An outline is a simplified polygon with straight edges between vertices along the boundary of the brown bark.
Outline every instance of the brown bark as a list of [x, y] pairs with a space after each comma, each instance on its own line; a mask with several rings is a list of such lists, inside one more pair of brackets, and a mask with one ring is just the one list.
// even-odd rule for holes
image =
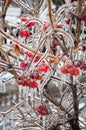
[[[79, 17], [75, 18], [77, 19], [76, 28], [76, 35], [75, 48], [77, 47], [80, 41], [81, 28], [81, 18]], [[80, 16], [82, 12], [82, 0], [78, 0], [77, 12], [78, 16]]]
[[77, 92], [77, 88], [76, 84], [73, 84], [73, 77], [71, 75], [71, 83], [72, 83], [70, 87], [71, 87], [72, 94], [73, 98], [73, 109], [74, 111], [73, 118], [70, 122], [70, 124], [73, 130], [80, 130], [79, 123], [79, 105]]

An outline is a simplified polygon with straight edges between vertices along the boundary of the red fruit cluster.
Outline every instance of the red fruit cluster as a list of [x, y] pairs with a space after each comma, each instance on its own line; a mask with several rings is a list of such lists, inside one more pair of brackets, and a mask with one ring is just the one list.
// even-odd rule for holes
[[82, 69], [80, 70], [86, 71], [86, 64], [79, 60], [75, 60], [74, 62], [74, 66], [77, 68]]
[[63, 74], [69, 74], [73, 76], [78, 76], [79, 74], [79, 69], [72, 65], [65, 65], [60, 68], [62, 69], [60, 69]]
[[[31, 61], [34, 56], [33, 53], [29, 52], [25, 51], [27, 52], [24, 52], [25, 56], [26, 55]], [[35, 63], [39, 61], [40, 57], [39, 55], [36, 55], [34, 59], [34, 63]]]
[[[27, 52], [24, 52], [25, 56], [26, 55], [31, 61], [34, 55], [32, 54], [34, 53], [29, 52], [25, 51]], [[34, 63], [35, 63], [39, 61], [40, 57], [39, 55], [36, 55], [34, 59]]]
[[83, 62], [79, 60], [75, 60], [73, 61], [74, 65], [68, 65], [70, 64], [62, 66], [60, 69], [63, 74], [69, 74], [73, 76], [78, 76], [79, 74], [79, 69], [84, 70], [82, 71], [86, 71], [86, 64]]
[[20, 37], [26, 37], [27, 38], [31, 36], [30, 32], [27, 30], [19, 30], [18, 35], [19, 33]]
[[23, 55], [25, 55], [29, 58], [32, 59], [34, 55], [33, 54], [33, 53], [27, 51], [23, 53], [25, 54]]
[[67, 70], [70, 75], [74, 76], [78, 76], [80, 74], [79, 69], [74, 66], [72, 66], [67, 69], [69, 70]]
[[28, 22], [25, 26], [26, 27], [30, 27], [35, 26], [35, 23], [31, 21], [32, 22]]
[[38, 67], [37, 71], [40, 72], [44, 72], [44, 73], [48, 71], [50, 68], [50, 66], [44, 62], [42, 62], [42, 64]]
[[36, 106], [35, 110], [39, 115], [44, 116], [48, 115], [48, 111], [46, 106], [45, 105], [41, 105], [37, 107]]
[[68, 74], [67, 68], [69, 67], [66, 65], [65, 65], [60, 68], [60, 69], [63, 74]]
[[35, 76], [34, 74], [34, 79], [37, 80], [42, 80], [42, 75], [38, 74], [36, 74]]
[[38, 88], [38, 85], [36, 81], [34, 80], [30, 80], [28, 85], [30, 86], [28, 87], [34, 88]]
[[28, 86], [28, 78], [24, 76], [19, 76], [17, 80], [18, 85]]
[[37, 72], [35, 72], [31, 74], [30, 75], [31, 78], [37, 80], [41, 80], [42, 79], [42, 75], [40, 74], [38, 73], [40, 72], [35, 71]]
[[38, 88], [38, 85], [36, 81], [31, 79], [27, 79], [29, 78], [25, 76], [19, 76], [18, 79], [18, 85], [20, 85], [32, 88]]

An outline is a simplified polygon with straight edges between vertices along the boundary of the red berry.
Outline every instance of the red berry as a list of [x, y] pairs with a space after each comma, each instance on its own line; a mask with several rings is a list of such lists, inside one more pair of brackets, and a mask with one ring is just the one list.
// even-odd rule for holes
[[70, 22], [70, 19], [66, 20], [66, 22], [69, 26]]
[[30, 74], [30, 77], [33, 79], [37, 80], [41, 80], [42, 79], [42, 75], [40, 74], [36, 71], [35, 72]]
[[33, 22], [29, 22], [24, 26], [26, 27], [30, 27], [35, 26], [35, 23]]
[[82, 21], [86, 22], [86, 12], [82, 17]]
[[50, 63], [53, 64], [57, 64], [59, 62], [58, 59], [50, 59]]
[[33, 58], [33, 54], [30, 52], [27, 51], [23, 53], [29, 57], [29, 58]]
[[62, 28], [62, 24], [57, 24], [56, 28]]
[[54, 59], [50, 59], [50, 62], [51, 64], [55, 62], [55, 60]]
[[64, 67], [63, 65], [60, 69], [63, 74], [68, 74], [67, 68], [68, 68], [66, 65]]
[[71, 3], [76, 1], [78, 0], [71, 0]]
[[43, 66], [38, 68], [38, 72], [44, 72], [44, 73], [48, 71], [50, 68], [50, 66], [46, 65], [47, 66]]
[[26, 38], [30, 37], [30, 35], [31, 35], [29, 31], [27, 31], [26, 34]]
[[74, 66], [76, 67], [80, 67], [82, 65], [82, 61], [76, 60], [74, 62]]
[[46, 72], [50, 69], [50, 66], [49, 65], [45, 65], [44, 67]]
[[45, 61], [42, 61], [41, 65], [39, 66], [37, 71], [40, 72], [44, 72], [44, 73], [48, 71], [50, 68], [51, 67], [47, 64], [46, 63]]
[[82, 64], [80, 67], [81, 70], [86, 71], [86, 64]]
[[39, 75], [34, 75], [34, 79], [37, 80], [41, 80], [42, 79], [42, 75], [38, 74]]
[[39, 67], [38, 70], [38, 72], [44, 72], [44, 68], [43, 67]]
[[41, 56], [37, 55], [34, 60], [34, 62], [38, 62], [40, 58], [40, 57]]
[[18, 78], [17, 84], [18, 82], [18, 85], [22, 85], [23, 78], [24, 77], [20, 76]]
[[75, 68], [77, 67], [72, 66], [68, 68], [68, 73], [70, 73], [70, 75], [74, 76], [78, 76], [79, 74], [79, 69]]
[[49, 114], [46, 106], [45, 105], [41, 105], [35, 108], [35, 109], [38, 114], [42, 116], [45, 116]]
[[22, 85], [22, 81], [18, 81], [18, 83], [17, 81], [18, 85]]
[[28, 21], [27, 20], [27, 18], [25, 17], [21, 17], [21, 21], [24, 22]]
[[34, 88], [38, 88], [38, 85], [36, 81], [32, 80], [29, 82], [29, 87]]
[[28, 67], [28, 63], [21, 62], [20, 64], [20, 68], [24, 70], [26, 70]]
[[20, 50], [20, 47], [16, 44], [14, 44], [14, 48], [18, 50]]
[[79, 69], [76, 68], [73, 74], [71, 75], [75, 76], [78, 76], [80, 74]]
[[83, 45], [82, 48], [83, 51], [86, 51], [86, 45]]
[[51, 47], [55, 49], [58, 45], [59, 46], [60, 45], [56, 42], [53, 42], [51, 46]]
[[45, 22], [43, 26], [43, 29], [46, 31], [50, 25], [49, 24]]
[[8, 4], [11, 4], [13, 0], [8, 0]]
[[18, 34], [21, 36], [19, 37], [26, 37], [27, 38], [31, 36], [29, 35], [31, 35], [29, 31], [25, 30], [20, 30]]
[[28, 86], [28, 83], [29, 81], [27, 77], [24, 77], [23, 82], [23, 86]]

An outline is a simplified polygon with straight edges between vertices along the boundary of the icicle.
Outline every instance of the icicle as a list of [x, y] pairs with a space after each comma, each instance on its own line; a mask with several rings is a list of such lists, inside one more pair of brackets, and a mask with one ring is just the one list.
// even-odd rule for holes
[[6, 130], [5, 124], [5, 120], [3, 123], [3, 130]]
[[37, 97], [37, 89], [34, 89], [34, 97]]
[[2, 78], [0, 78], [0, 92], [3, 92], [2, 80]]
[[33, 107], [33, 95], [34, 97], [33, 92], [33, 88], [31, 88], [30, 91], [30, 97], [32, 105]]
[[5, 107], [5, 101], [3, 100], [1, 104], [2, 107]]
[[26, 87], [24, 85], [23, 90], [23, 97], [25, 100], [26, 95], [25, 97], [26, 93]]
[[45, 130], [45, 128], [46, 116], [42, 116], [43, 124], [43, 130]]
[[11, 100], [9, 95], [7, 101], [7, 106], [11, 106]]
[[16, 94], [14, 92], [13, 96], [13, 100], [16, 101]]
[[77, 80], [78, 80], [78, 76], [73, 76], [73, 84], [76, 84]]
[[19, 89], [19, 101], [21, 101], [22, 97], [22, 92], [23, 88], [20, 84]]
[[62, 74], [61, 77], [62, 84], [66, 82], [66, 75]]
[[2, 82], [3, 92], [4, 94], [6, 91], [6, 89], [5, 82]]
[[14, 121], [13, 120], [14, 116], [14, 112], [12, 110], [11, 115], [11, 125], [13, 129], [14, 127]]
[[25, 98], [26, 102], [28, 102], [28, 93], [29, 89], [30, 88], [26, 87], [26, 91]]

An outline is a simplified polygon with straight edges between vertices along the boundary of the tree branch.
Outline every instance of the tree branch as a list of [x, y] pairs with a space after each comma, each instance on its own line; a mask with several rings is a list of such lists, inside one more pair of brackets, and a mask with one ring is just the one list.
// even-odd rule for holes
[[[80, 41], [81, 28], [81, 18], [77, 17], [76, 16], [77, 21], [76, 26], [76, 35], [75, 48], [77, 47]], [[78, 0], [77, 13], [79, 16], [81, 14], [82, 10], [82, 0]]]

